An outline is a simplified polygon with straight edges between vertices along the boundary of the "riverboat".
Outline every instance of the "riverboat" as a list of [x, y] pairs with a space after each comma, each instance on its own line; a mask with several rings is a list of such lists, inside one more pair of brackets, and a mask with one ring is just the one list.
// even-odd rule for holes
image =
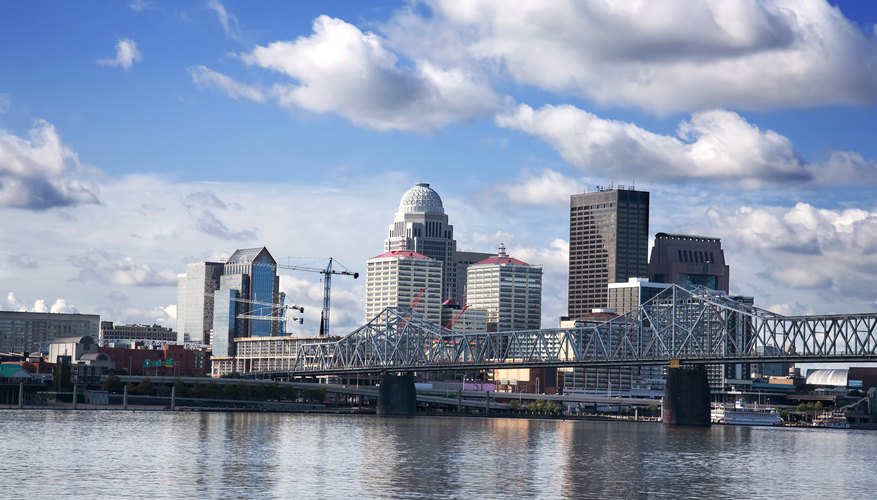
[[774, 408], [766, 407], [745, 407], [741, 401], [737, 401], [734, 407], [730, 408], [723, 406], [725, 405], [716, 406], [711, 409], [711, 423], [734, 425], [757, 426], [779, 426], [783, 424], [783, 420]]
[[814, 419], [812, 423], [813, 427], [831, 428], [842, 429], [849, 429], [850, 425], [845, 416], [842, 412], [836, 412], [834, 413], [825, 413]]

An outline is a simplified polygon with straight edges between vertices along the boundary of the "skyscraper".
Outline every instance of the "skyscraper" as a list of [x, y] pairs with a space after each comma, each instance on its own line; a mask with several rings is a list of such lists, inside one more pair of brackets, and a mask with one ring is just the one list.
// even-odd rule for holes
[[215, 356], [234, 356], [234, 337], [262, 337], [283, 334], [280, 310], [271, 306], [280, 302], [279, 279], [276, 273], [276, 262], [265, 247], [238, 249], [224, 265], [219, 287], [214, 294], [214, 312], [213, 331], [211, 342]]
[[701, 286], [729, 293], [729, 267], [726, 263], [720, 239], [711, 237], [662, 233], [655, 234], [655, 240], [648, 266], [650, 281], [658, 283], [670, 283], [688, 287]]
[[490, 332], [496, 331], [533, 330], [541, 328], [542, 282], [542, 266], [530, 264], [508, 256], [504, 245], [500, 244], [497, 255], [471, 265], [468, 270], [467, 289], [467, 305], [472, 308], [488, 310], [487, 329]]
[[593, 309], [606, 307], [608, 302], [608, 283], [627, 282], [630, 277], [648, 277], [649, 193], [620, 187], [616, 189], [600, 189], [594, 192], [572, 194], [570, 204], [570, 228], [568, 314], [571, 319], [586, 317]]
[[213, 294], [219, 287], [220, 278], [223, 272], [223, 264], [216, 262], [202, 262], [187, 265], [186, 273], [178, 275], [176, 331], [178, 343], [191, 342], [206, 344], [210, 344], [210, 333], [213, 327], [214, 312], [213, 307], [214, 303]]
[[[649, 262], [649, 275], [652, 282], [676, 284], [688, 288], [699, 286], [729, 294], [730, 269], [726, 262], [720, 238], [677, 234], [657, 233]], [[707, 365], [708, 379], [711, 387], [716, 390], [721, 390], [737, 381], [750, 379], [751, 365], [747, 363], [726, 363], [728, 364]], [[735, 339], [745, 346], [751, 335], [751, 328], [747, 324], [730, 330], [740, 332], [743, 338]], [[753, 305], [754, 301], [753, 297], [730, 297], [746, 305]], [[733, 349], [735, 345], [729, 344], [728, 348]]]
[[427, 183], [418, 183], [404, 194], [400, 202], [399, 208], [394, 217], [394, 222], [389, 227], [388, 236], [385, 241], [384, 248], [385, 252], [405, 249], [413, 251], [440, 262], [442, 266], [442, 300], [457, 297], [456, 241], [453, 236], [453, 226], [448, 223], [448, 216], [445, 214], [441, 198]]
[[370, 258], [367, 265], [366, 322], [370, 321], [388, 307], [414, 307], [415, 312], [423, 319], [438, 325], [441, 320], [442, 267], [441, 262], [410, 250], [392, 250]]

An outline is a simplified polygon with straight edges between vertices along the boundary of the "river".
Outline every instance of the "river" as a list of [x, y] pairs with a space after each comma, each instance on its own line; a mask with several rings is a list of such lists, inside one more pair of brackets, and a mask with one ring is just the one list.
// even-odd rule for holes
[[652, 423], [438, 417], [392, 418], [357, 415], [127, 411], [0, 410], [0, 493], [1, 497], [278, 498], [833, 498], [869, 498], [877, 489], [874, 459], [877, 454], [877, 431], [716, 426], [709, 428], [672, 428]]

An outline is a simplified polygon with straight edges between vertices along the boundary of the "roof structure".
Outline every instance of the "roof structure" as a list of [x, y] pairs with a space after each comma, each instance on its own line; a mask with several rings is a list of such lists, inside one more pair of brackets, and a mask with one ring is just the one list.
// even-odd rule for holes
[[499, 250], [497, 256], [488, 258], [478, 262], [472, 265], [502, 264], [528, 265], [526, 262], [510, 257], [506, 254], [506, 250], [504, 243], [500, 243]]
[[806, 384], [811, 385], [841, 387], [847, 387], [848, 383], [848, 369], [818, 369], [808, 371], [806, 379]]
[[0, 364], [0, 378], [28, 378], [32, 376], [28, 371], [23, 369], [20, 364]]
[[235, 251], [226, 263], [228, 264], [239, 263], [252, 263], [261, 252], [265, 251], [268, 255], [271, 261], [273, 262], [273, 258], [267, 250], [266, 247], [257, 247], [255, 248], [239, 249]]
[[392, 250], [383, 253], [372, 258], [374, 259], [395, 257], [402, 258], [427, 259], [430, 259], [430, 257], [411, 250]]
[[401, 200], [399, 208], [399, 212], [404, 213], [434, 213], [443, 214], [444, 212], [442, 200], [438, 194], [430, 187], [428, 183], [418, 183], [404, 194]]

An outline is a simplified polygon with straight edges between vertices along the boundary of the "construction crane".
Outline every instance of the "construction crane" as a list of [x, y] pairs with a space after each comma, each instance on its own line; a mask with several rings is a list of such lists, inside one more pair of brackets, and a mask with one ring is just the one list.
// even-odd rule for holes
[[306, 266], [301, 266], [277, 264], [277, 268], [299, 271], [317, 272], [323, 275], [324, 288], [323, 303], [323, 308], [321, 314], [321, 322], [319, 336], [329, 336], [330, 318], [331, 275], [338, 275], [351, 276], [355, 279], [359, 278], [359, 273], [350, 271], [346, 269], [340, 271], [332, 269], [334, 260], [330, 256], [327, 267], [323, 268], [318, 268]]
[[[304, 307], [284, 304], [285, 298], [285, 294], [281, 293], [281, 300], [279, 304], [270, 302], [260, 301], [241, 298], [236, 297], [232, 297], [231, 300], [242, 303], [272, 307], [272, 312], [268, 315], [257, 315], [249, 313], [243, 313], [236, 316], [239, 319], [252, 319], [259, 320], [280, 321], [284, 319], [282, 315], [277, 313], [283, 310], [295, 310], [304, 313]], [[291, 321], [302, 323], [304, 318], [297, 318], [293, 317]]]
[[415, 309], [419, 303], [426, 290], [425, 288], [421, 288], [416, 296], [412, 301], [410, 305], [410, 313], [404, 317], [400, 325], [400, 331], [404, 330], [404, 329], [411, 317]]
[[452, 331], [454, 325], [462, 316], [469, 307], [469, 305], [463, 305], [460, 310], [446, 325], [445, 328]]

